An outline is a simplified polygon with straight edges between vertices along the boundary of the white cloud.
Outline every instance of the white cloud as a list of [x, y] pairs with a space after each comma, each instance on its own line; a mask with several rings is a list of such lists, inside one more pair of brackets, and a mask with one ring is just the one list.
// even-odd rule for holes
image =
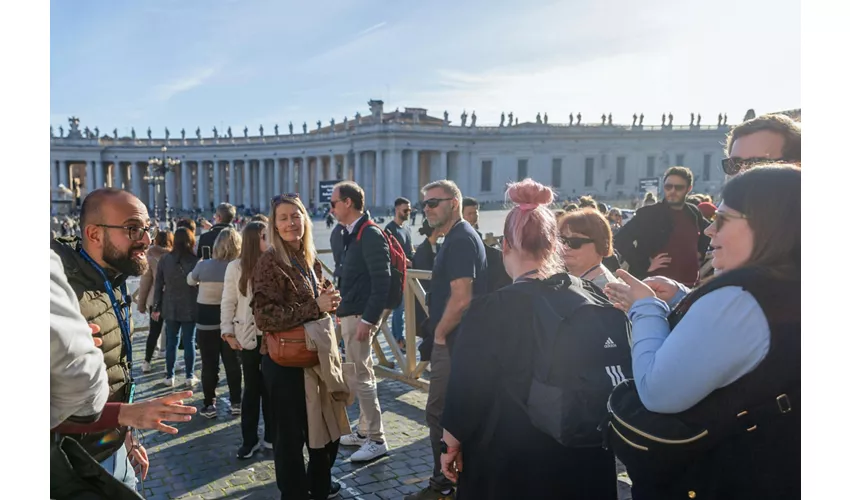
[[178, 78], [166, 83], [158, 85], [154, 88], [154, 98], [159, 101], [167, 101], [179, 93], [184, 92], [201, 85], [206, 82], [220, 71], [220, 67], [214, 66], [211, 66], [199, 69], [190, 74]]
[[364, 30], [360, 32], [355, 36], [359, 37], [365, 35], [371, 32], [381, 28], [387, 24], [387, 22], [381, 22]]

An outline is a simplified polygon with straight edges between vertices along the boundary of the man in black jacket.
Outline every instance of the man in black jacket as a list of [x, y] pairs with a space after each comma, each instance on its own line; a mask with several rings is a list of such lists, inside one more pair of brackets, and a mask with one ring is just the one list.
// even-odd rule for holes
[[664, 176], [664, 200], [660, 203], [640, 208], [629, 222], [621, 228], [614, 239], [614, 245], [623, 260], [629, 264], [629, 272], [639, 279], [655, 275], [665, 276], [688, 286], [694, 286], [698, 280], [700, 264], [707, 250], [710, 238], [703, 233], [709, 223], [694, 205], [686, 203], [685, 199], [692, 188], [693, 176], [690, 170], [684, 167], [675, 166], [668, 169]]
[[351, 457], [351, 462], [368, 461], [387, 453], [388, 449], [385, 439], [371, 353], [372, 340], [377, 332], [386, 307], [390, 289], [391, 278], [389, 246], [380, 228], [372, 222], [368, 213], [364, 211], [364, 193], [361, 187], [354, 182], [344, 181], [335, 186], [330, 202], [335, 216], [344, 227], [344, 250], [338, 288], [342, 299], [336, 313], [340, 319], [342, 336], [345, 344], [346, 361], [354, 363], [357, 379], [357, 393], [360, 409], [358, 431], [340, 438], [340, 445], [361, 447]]
[[228, 203], [221, 203], [217, 208], [214, 217], [215, 223], [209, 231], [201, 235], [198, 241], [198, 257], [205, 259], [210, 259], [212, 255], [212, 249], [219, 233], [226, 228], [235, 228], [232, 222], [236, 215], [236, 210], [234, 206]]

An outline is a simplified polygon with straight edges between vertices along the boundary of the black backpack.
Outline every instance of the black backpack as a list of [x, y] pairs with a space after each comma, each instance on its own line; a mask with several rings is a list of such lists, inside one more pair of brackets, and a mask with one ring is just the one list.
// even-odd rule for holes
[[[600, 427], [608, 418], [607, 406], [608, 398], [614, 387], [632, 377], [631, 344], [631, 324], [625, 313], [615, 308], [596, 285], [570, 275], [561, 275], [570, 280], [569, 288], [554, 294], [541, 295], [535, 294], [534, 309], [533, 338], [535, 343], [534, 367], [528, 399], [522, 404], [533, 425], [566, 447], [602, 447], [605, 436]], [[532, 292], [528, 287], [517, 286], [517, 291]]]

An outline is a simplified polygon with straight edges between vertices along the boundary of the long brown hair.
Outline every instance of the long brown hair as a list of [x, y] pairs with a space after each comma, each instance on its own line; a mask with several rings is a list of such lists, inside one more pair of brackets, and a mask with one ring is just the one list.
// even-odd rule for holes
[[180, 227], [175, 231], [173, 246], [171, 252], [179, 261], [183, 257], [194, 255], [193, 251], [195, 243], [195, 234], [185, 227]]
[[260, 241], [266, 231], [267, 225], [260, 221], [254, 221], [245, 226], [242, 232], [242, 247], [240, 260], [241, 268], [241, 274], [239, 279], [238, 288], [243, 297], [247, 297], [247, 288], [252, 279], [253, 273], [256, 265], [261, 255]]

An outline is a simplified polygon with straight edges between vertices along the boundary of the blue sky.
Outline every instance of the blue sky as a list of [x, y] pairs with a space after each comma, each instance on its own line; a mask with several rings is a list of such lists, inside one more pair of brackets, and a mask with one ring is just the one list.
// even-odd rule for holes
[[658, 124], [662, 113], [673, 112], [676, 124], [688, 123], [690, 111], [703, 114], [703, 123], [715, 123], [718, 112], [728, 113], [730, 122], [739, 122], [748, 108], [764, 112], [800, 107], [800, 2], [795, 0], [677, 0], [512, 1], [494, 0], [315, 0], [308, 2], [261, 0], [148, 0], [144, 2], [87, 1], [71, 2], [51, 1], [50, 38], [51, 125], [67, 127], [67, 116], [80, 116], [82, 126], [128, 135], [131, 125], [141, 137], [149, 125], [159, 137], [167, 125], [175, 137], [184, 126], [191, 137], [199, 125], [206, 137], [231, 125], [236, 136], [247, 126], [253, 135], [262, 123], [269, 134], [275, 124], [314, 124], [369, 111], [365, 102], [372, 98], [384, 99], [386, 108], [423, 107], [437, 117], [447, 109], [455, 122], [463, 110], [476, 111], [479, 124], [498, 124], [500, 111], [512, 111], [523, 121], [533, 121], [537, 112], [548, 112], [551, 122], [566, 122], [570, 112], [582, 112], [584, 122], [598, 122], [602, 113], [613, 113], [615, 123], [630, 123], [632, 113], [646, 113], [646, 124]]

